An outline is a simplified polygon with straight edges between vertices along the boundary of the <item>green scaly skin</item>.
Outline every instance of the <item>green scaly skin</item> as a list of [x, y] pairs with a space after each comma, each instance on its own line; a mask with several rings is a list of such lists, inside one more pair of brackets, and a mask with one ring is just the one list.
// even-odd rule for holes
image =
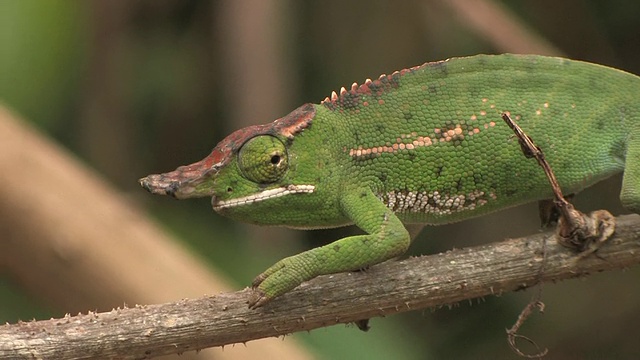
[[221, 142], [206, 159], [168, 173], [141, 178], [141, 185], [153, 193], [173, 195], [177, 198], [211, 196], [213, 208], [222, 215], [248, 223], [308, 229], [334, 227], [355, 224], [367, 234], [348, 237], [279, 261], [255, 279], [256, 296], [250, 301], [250, 307], [257, 307], [319, 275], [364, 268], [403, 254], [409, 245], [410, 237], [403, 223], [441, 224], [459, 221], [523, 203], [550, 198], [552, 194], [547, 179], [536, 163], [525, 158], [512, 132], [501, 119], [501, 112], [507, 112], [543, 150], [565, 193], [574, 193], [618, 172], [625, 171], [621, 195], [623, 204], [637, 213], [640, 208], [640, 162], [625, 163], [625, 158], [640, 158], [640, 101], [640, 80], [637, 76], [604, 66], [558, 58], [513, 55], [479, 56], [430, 63], [382, 76], [333, 94], [319, 105], [305, 104], [288, 115], [269, 124], [253, 126], [236, 131]]

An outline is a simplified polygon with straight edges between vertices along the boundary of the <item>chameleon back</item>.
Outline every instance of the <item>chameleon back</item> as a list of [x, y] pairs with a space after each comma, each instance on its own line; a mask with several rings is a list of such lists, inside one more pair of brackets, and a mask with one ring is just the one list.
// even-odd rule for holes
[[501, 119], [501, 112], [507, 112], [543, 150], [565, 193], [576, 192], [624, 169], [627, 136], [640, 117], [637, 95], [640, 91], [640, 78], [622, 71], [598, 65], [558, 58], [512, 55], [486, 56], [482, 55], [426, 64], [366, 82], [325, 100], [318, 109], [315, 127], [326, 117], [331, 126], [346, 130], [349, 135], [336, 138], [337, 162], [345, 164], [346, 179], [368, 182], [378, 197], [405, 222], [445, 223], [472, 217], [506, 207], [551, 197], [551, 189], [542, 171], [535, 162], [524, 157], [512, 132]]

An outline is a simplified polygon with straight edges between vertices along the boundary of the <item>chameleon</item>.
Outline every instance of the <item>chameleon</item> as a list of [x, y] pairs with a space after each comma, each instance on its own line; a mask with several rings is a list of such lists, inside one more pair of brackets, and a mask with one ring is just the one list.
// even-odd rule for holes
[[339, 227], [354, 224], [364, 232], [282, 259], [255, 278], [249, 308], [258, 307], [317, 276], [366, 268], [404, 254], [411, 242], [406, 224], [436, 225], [461, 221], [513, 206], [552, 198], [552, 190], [539, 166], [524, 157], [513, 134], [500, 117], [506, 112], [542, 149], [562, 188], [572, 194], [615, 174], [624, 171], [620, 200], [632, 212], [640, 212], [640, 147], [640, 78], [624, 71], [586, 62], [546, 56], [502, 54], [453, 58], [404, 69], [335, 91], [319, 104], [307, 103], [271, 123], [246, 127], [227, 135], [205, 159], [167, 173], [150, 175], [140, 180], [141, 186], [152, 193], [179, 198], [210, 197], [214, 211], [226, 217], [253, 224], [308, 229]]

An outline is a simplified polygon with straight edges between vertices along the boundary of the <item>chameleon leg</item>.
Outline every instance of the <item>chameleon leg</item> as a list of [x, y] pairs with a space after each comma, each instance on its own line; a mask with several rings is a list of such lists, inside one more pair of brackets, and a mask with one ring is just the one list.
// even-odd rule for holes
[[621, 193], [620, 196], [621, 201], [624, 206], [635, 213], [640, 213], [640, 137], [640, 129], [637, 125], [635, 131], [631, 131], [628, 138], [626, 160]]
[[304, 252], [281, 260], [261, 274], [253, 282], [253, 287], [257, 290], [249, 301], [249, 308], [259, 307], [270, 300], [287, 292], [302, 283], [319, 275], [335, 273], [359, 269], [379, 263], [397, 256], [405, 252], [410, 243], [410, 237], [408, 232], [397, 216], [382, 203], [373, 193], [370, 189], [359, 189], [344, 195], [342, 202], [343, 212], [358, 226], [368, 234], [347, 237], [327, 245]]

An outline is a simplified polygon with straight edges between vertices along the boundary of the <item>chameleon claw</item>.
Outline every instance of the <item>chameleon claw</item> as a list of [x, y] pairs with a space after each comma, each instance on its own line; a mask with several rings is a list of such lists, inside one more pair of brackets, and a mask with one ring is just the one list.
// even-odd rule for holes
[[254, 288], [252, 293], [247, 301], [249, 310], [250, 309], [255, 309], [262, 306], [271, 300], [271, 298], [267, 296], [265, 292], [259, 289]]
[[252, 285], [251, 285], [253, 289], [257, 289], [260, 284], [268, 277], [265, 273], [261, 273], [261, 274], [254, 278], [253, 282], [252, 280]]
[[317, 274], [310, 276], [305, 273], [309, 270], [295, 265], [300, 260], [296, 260], [300, 255], [283, 259], [272, 266], [257, 276], [252, 282], [253, 293], [248, 301], [250, 309], [254, 309], [262, 306], [273, 299], [282, 295], [296, 287], [305, 281], [316, 276]]
[[571, 208], [568, 216], [561, 218], [557, 230], [559, 243], [564, 246], [575, 249], [580, 253], [579, 258], [583, 258], [595, 252], [606, 242], [611, 238], [615, 231], [615, 219], [612, 214], [605, 210], [597, 210], [587, 215]]
[[273, 297], [268, 296], [265, 291], [259, 288], [259, 287], [268, 276], [265, 271], [254, 279], [251, 286], [253, 291], [248, 300], [248, 305], [249, 309], [255, 309], [262, 306], [271, 300]]

